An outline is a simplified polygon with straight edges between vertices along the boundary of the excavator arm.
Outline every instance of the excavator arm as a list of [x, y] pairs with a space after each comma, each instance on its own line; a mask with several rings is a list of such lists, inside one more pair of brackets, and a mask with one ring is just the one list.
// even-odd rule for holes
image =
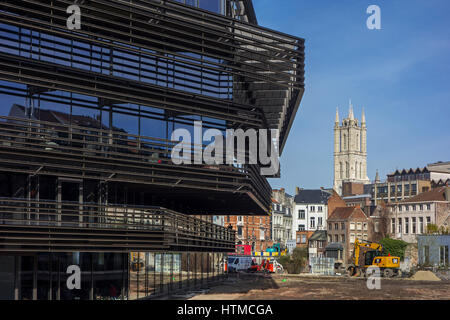
[[356, 239], [354, 244], [353, 261], [353, 262], [355, 266], [360, 266], [360, 259], [362, 254], [368, 251], [376, 251], [380, 253], [380, 255], [383, 249], [383, 248], [381, 244], [365, 240]]

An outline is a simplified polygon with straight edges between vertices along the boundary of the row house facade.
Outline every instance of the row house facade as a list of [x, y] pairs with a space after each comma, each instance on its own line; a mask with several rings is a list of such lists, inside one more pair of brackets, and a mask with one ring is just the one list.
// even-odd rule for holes
[[325, 230], [317, 230], [309, 237], [308, 242], [308, 253], [309, 259], [314, 258], [320, 258], [325, 256], [327, 241], [327, 231]]
[[336, 259], [336, 263], [347, 265], [350, 261], [354, 250], [353, 246], [356, 239], [371, 240], [370, 224], [370, 220], [369, 218], [360, 207], [337, 207], [332, 213], [328, 219], [327, 226], [327, 257], [333, 257]]
[[326, 230], [326, 225], [329, 214], [337, 207], [344, 207], [346, 204], [338, 194], [333, 190], [318, 189], [312, 190], [306, 190], [297, 188], [294, 200], [293, 225], [293, 235], [298, 247], [308, 247], [308, 240], [316, 230]]
[[293, 204], [294, 200], [292, 196], [286, 193], [284, 188], [280, 188], [282, 189], [272, 191], [272, 221], [271, 219], [272, 227], [272, 239], [274, 243], [279, 243], [285, 248], [287, 241], [292, 239], [292, 218]]
[[328, 208], [327, 203], [328, 199], [332, 195], [328, 192], [320, 189], [318, 190], [306, 190], [302, 189], [297, 192], [294, 200], [295, 204], [295, 214], [293, 219], [293, 223], [295, 227], [295, 231], [312, 231], [324, 229], [326, 220], [328, 216]]
[[407, 200], [402, 201], [392, 205], [389, 217], [390, 226], [389, 230], [392, 237], [403, 240], [410, 243], [417, 243], [417, 236], [426, 233], [427, 229], [427, 225], [431, 224], [447, 228], [450, 224], [450, 187], [443, 186], [421, 194]]
[[273, 245], [272, 237], [271, 216], [238, 216], [225, 216], [225, 225], [236, 232], [236, 244], [241, 245], [249, 245], [252, 247], [252, 251], [264, 251]]

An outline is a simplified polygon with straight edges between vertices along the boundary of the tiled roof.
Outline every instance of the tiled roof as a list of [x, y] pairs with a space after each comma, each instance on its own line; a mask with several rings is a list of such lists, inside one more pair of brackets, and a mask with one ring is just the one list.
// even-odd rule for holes
[[415, 196], [405, 200], [401, 201], [403, 203], [418, 202], [437, 201], [450, 201], [450, 200], [445, 198], [445, 192], [446, 186], [442, 186], [444, 187], [439, 187], [431, 190], [431, 191], [421, 193]]
[[343, 220], [347, 219], [351, 216], [354, 215], [354, 217], [360, 217], [367, 218], [367, 217], [363, 211], [358, 207], [340, 207], [336, 208], [328, 219], [329, 220]]
[[316, 230], [313, 234], [309, 239], [309, 241], [326, 241], [327, 239], [327, 232], [324, 230]]

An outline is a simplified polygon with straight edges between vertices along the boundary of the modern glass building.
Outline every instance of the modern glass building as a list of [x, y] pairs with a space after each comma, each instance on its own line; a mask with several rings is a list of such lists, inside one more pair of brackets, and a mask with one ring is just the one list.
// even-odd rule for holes
[[[279, 129], [280, 137], [278, 148], [282, 152], [304, 91], [304, 40], [259, 26], [251, 1], [209, 0], [77, 0], [81, 13], [81, 29], [69, 30], [67, 8], [74, 2], [65, 0], [0, 0], [0, 299], [142, 299], [207, 285], [223, 277], [225, 255], [235, 250], [235, 233], [211, 222], [214, 215], [267, 215], [271, 207], [271, 189], [258, 164], [204, 165], [175, 165], [170, 154], [178, 141], [171, 140], [172, 132], [180, 127], [194, 133], [194, 121], [202, 121], [203, 129], [216, 129], [225, 135], [226, 129]], [[79, 288], [69, 289], [68, 283], [71, 279], [70, 266], [78, 266], [82, 275]]]

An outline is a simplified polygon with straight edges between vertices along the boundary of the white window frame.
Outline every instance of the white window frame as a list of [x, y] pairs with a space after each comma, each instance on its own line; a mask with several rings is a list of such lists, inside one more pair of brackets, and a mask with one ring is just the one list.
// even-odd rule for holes
[[310, 222], [309, 220], [310, 224], [310, 228], [316, 228], [316, 223], [314, 215], [313, 217], [310, 217]]

